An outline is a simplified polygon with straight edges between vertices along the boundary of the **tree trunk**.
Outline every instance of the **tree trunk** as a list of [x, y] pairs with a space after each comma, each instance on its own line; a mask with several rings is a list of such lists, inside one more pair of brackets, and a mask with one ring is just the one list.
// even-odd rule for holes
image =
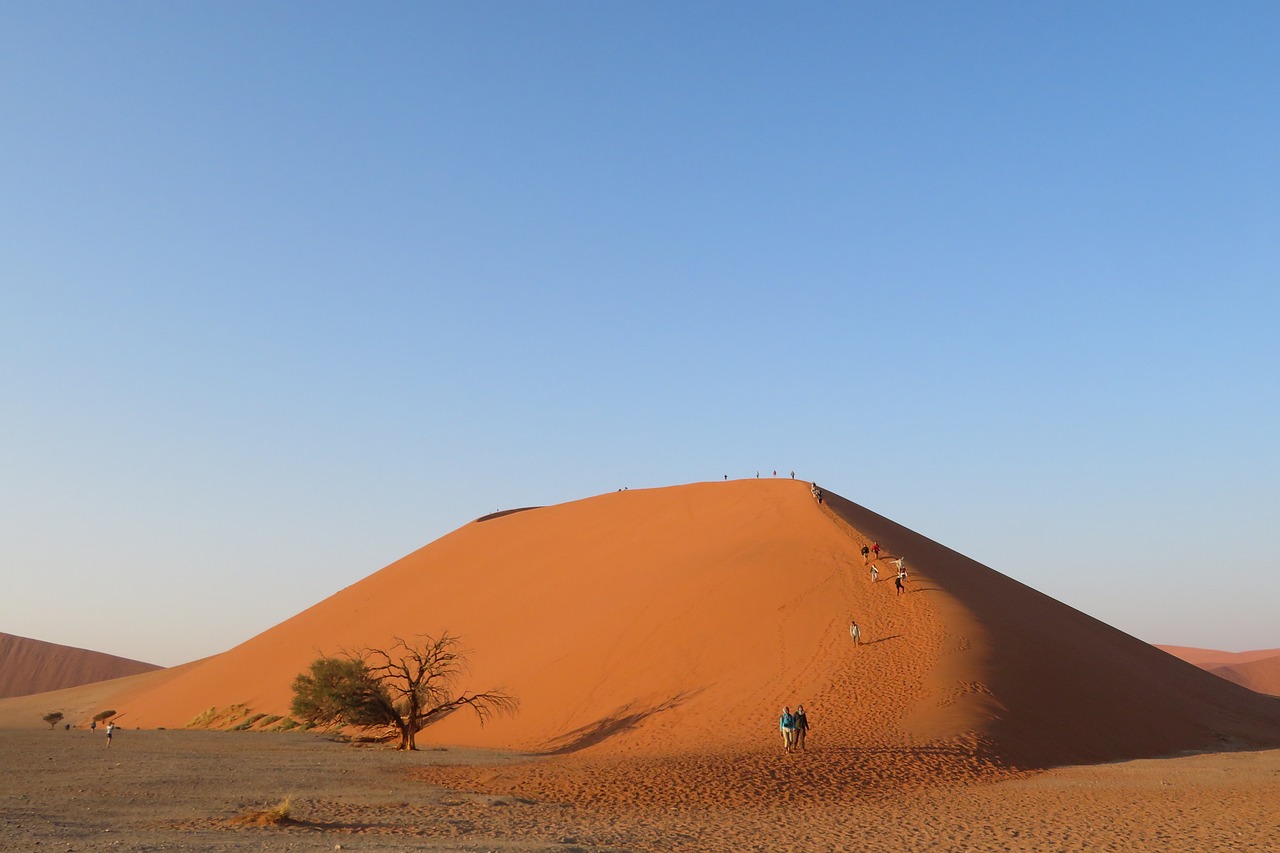
[[400, 736], [400, 742], [397, 750], [413, 751], [417, 751], [415, 733], [415, 730], [410, 722], [405, 720], [397, 720], [395, 724]]

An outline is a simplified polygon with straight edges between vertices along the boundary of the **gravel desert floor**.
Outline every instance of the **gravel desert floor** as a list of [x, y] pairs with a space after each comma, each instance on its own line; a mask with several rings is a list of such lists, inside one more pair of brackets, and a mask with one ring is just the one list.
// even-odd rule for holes
[[[527, 851], [1158, 850], [1276, 850], [1280, 827], [1280, 751], [1222, 753], [1015, 774], [992, 772], [968, 782], [905, 776], [901, 786], [847, 787], [830, 797], [805, 788], [788, 791], [788, 773], [813, 756], [777, 756], [776, 795], [752, 803], [728, 796], [700, 778], [681, 778], [678, 765], [631, 769], [463, 749], [427, 750], [411, 754], [339, 743], [317, 735], [118, 730], [109, 749], [101, 731], [0, 730], [0, 850], [44, 851], [279, 850], [440, 851]], [[247, 826], [237, 820], [289, 799], [291, 819], [282, 825]], [[666, 789], [669, 797], [638, 788], [629, 797], [627, 786]]]

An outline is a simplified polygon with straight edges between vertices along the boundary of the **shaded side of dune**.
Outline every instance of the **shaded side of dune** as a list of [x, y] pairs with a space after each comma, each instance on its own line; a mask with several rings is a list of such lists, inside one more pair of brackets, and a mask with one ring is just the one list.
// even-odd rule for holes
[[943, 594], [958, 603], [989, 637], [981, 674], [991, 699], [981, 712], [987, 719], [977, 721], [985, 746], [1005, 762], [1039, 767], [1169, 755], [1185, 751], [1280, 746], [1280, 700], [1260, 695], [1213, 676], [838, 495], [827, 496], [832, 510], [850, 526], [879, 541], [887, 552], [907, 558], [913, 595]]
[[97, 652], [8, 634], [0, 632], [0, 698], [30, 695], [109, 680], [159, 669], [156, 665]]

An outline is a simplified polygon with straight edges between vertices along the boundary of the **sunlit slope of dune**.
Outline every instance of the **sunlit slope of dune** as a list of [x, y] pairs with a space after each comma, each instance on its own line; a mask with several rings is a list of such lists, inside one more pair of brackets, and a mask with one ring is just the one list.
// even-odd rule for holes
[[[810, 712], [815, 747], [846, 750], [961, 747], [1022, 764], [1070, 763], [1248, 743], [1280, 743], [1280, 703], [1224, 682], [838, 496], [817, 504], [805, 482], [766, 479], [617, 492], [567, 504], [503, 514], [466, 525], [222, 655], [120, 695], [136, 726], [183, 726], [210, 708], [244, 705], [254, 713], [288, 715], [291, 681], [315, 656], [448, 629], [473, 649], [467, 687], [501, 687], [521, 698], [520, 713], [482, 727], [463, 713], [425, 731], [419, 742], [461, 743], [542, 751], [634, 756], [776, 749], [778, 711], [802, 701]], [[877, 539], [884, 549], [875, 583], [859, 550]], [[892, 559], [902, 556], [909, 571], [906, 593], [896, 595]], [[847, 632], [851, 617], [862, 625], [863, 644], [855, 648]]]

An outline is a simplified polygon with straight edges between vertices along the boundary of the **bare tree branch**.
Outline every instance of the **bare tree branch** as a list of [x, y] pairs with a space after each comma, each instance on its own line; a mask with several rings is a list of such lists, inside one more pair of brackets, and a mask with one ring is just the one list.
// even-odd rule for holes
[[294, 712], [309, 719], [371, 728], [391, 725], [400, 733], [400, 749], [416, 750], [415, 733], [462, 708], [470, 708], [482, 725], [497, 716], [517, 713], [519, 700], [501, 690], [454, 695], [454, 685], [467, 669], [467, 651], [461, 648], [461, 640], [445, 631], [438, 638], [421, 634], [412, 642], [396, 635], [388, 648], [366, 648], [355, 652], [343, 650], [346, 664], [334, 664], [335, 659], [321, 658], [312, 664], [312, 675], [299, 675], [294, 684]]

